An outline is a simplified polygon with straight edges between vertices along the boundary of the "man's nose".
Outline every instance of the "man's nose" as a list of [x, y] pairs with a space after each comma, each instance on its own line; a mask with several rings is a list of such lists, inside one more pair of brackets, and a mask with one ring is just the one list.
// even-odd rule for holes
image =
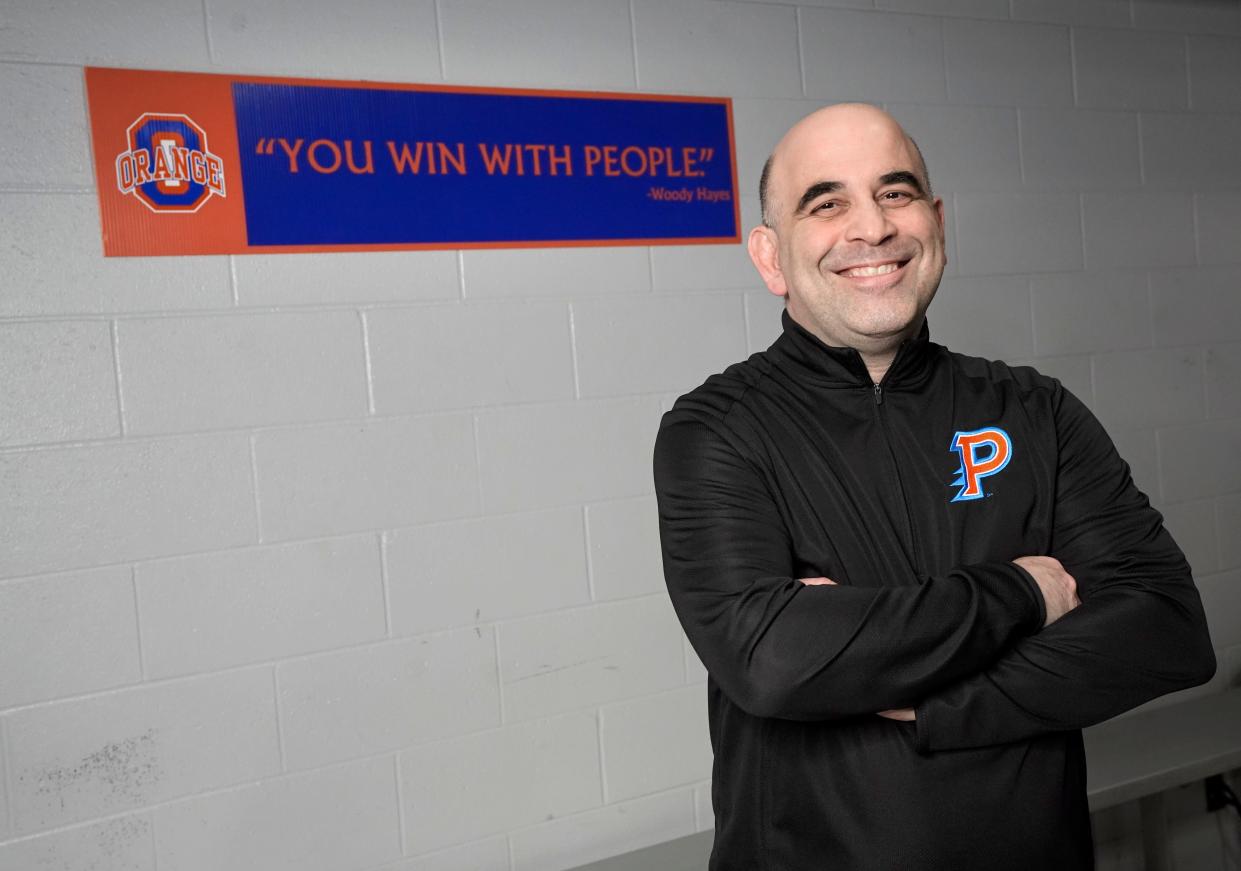
[[846, 228], [846, 238], [851, 241], [861, 241], [873, 246], [880, 244], [895, 233], [896, 229], [889, 219], [887, 211], [875, 201], [863, 199], [851, 207], [849, 216], [850, 220]]

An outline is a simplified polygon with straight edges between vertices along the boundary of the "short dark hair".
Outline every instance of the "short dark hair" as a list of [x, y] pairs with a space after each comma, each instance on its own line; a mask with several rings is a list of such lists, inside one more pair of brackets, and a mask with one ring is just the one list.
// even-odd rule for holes
[[771, 226], [769, 211], [769, 186], [770, 176], [774, 158], [774, 150], [767, 158], [762, 168], [759, 184], [759, 195], [761, 215], [761, 220], [764, 226]]
[[[771, 227], [769, 191], [771, 173], [774, 161], [774, 150], [767, 158], [762, 168], [759, 184], [759, 194], [761, 221], [764, 226]], [[927, 197], [933, 200], [934, 196], [925, 159], [917, 143], [912, 137], [907, 135], [908, 140], [913, 147], [919, 162]]]

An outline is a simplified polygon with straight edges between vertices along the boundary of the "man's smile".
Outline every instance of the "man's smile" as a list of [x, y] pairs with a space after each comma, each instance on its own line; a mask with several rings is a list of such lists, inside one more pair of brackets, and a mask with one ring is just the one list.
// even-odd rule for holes
[[863, 290], [879, 291], [886, 290], [902, 282], [906, 276], [906, 268], [913, 258], [876, 260], [852, 264], [840, 270], [834, 270], [835, 275], [848, 281], [853, 287]]
[[883, 275], [891, 273], [902, 267], [907, 261], [890, 261], [882, 263], [857, 265], [836, 272], [843, 277], [861, 277]]

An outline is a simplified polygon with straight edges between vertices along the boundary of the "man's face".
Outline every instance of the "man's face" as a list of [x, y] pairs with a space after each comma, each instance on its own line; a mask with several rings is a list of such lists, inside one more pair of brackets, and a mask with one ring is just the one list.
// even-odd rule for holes
[[928, 196], [925, 170], [910, 140], [889, 116], [874, 107], [844, 105], [821, 110], [794, 127], [777, 148], [769, 188], [772, 229], [760, 227], [751, 234], [750, 251], [771, 292], [787, 296], [789, 316], [831, 345], [878, 353], [895, 347], [901, 339], [914, 334], [938, 286], [946, 262], [942, 202]]

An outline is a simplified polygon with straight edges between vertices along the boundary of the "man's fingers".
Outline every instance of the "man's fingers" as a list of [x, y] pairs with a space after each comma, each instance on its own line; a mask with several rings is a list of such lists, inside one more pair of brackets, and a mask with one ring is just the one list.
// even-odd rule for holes
[[915, 710], [911, 708], [904, 708], [902, 709], [889, 710], [877, 712], [879, 716], [895, 720], [908, 722], [916, 720]]
[[1056, 558], [1047, 556], [1025, 556], [1012, 561], [1026, 570], [1036, 583], [1043, 597], [1045, 606], [1045, 617], [1044, 626], [1050, 625], [1081, 604], [1077, 591], [1076, 581]]
[[805, 578], [799, 579], [802, 584], [809, 585], [834, 585], [837, 583], [826, 577], [817, 577], [813, 578]]

